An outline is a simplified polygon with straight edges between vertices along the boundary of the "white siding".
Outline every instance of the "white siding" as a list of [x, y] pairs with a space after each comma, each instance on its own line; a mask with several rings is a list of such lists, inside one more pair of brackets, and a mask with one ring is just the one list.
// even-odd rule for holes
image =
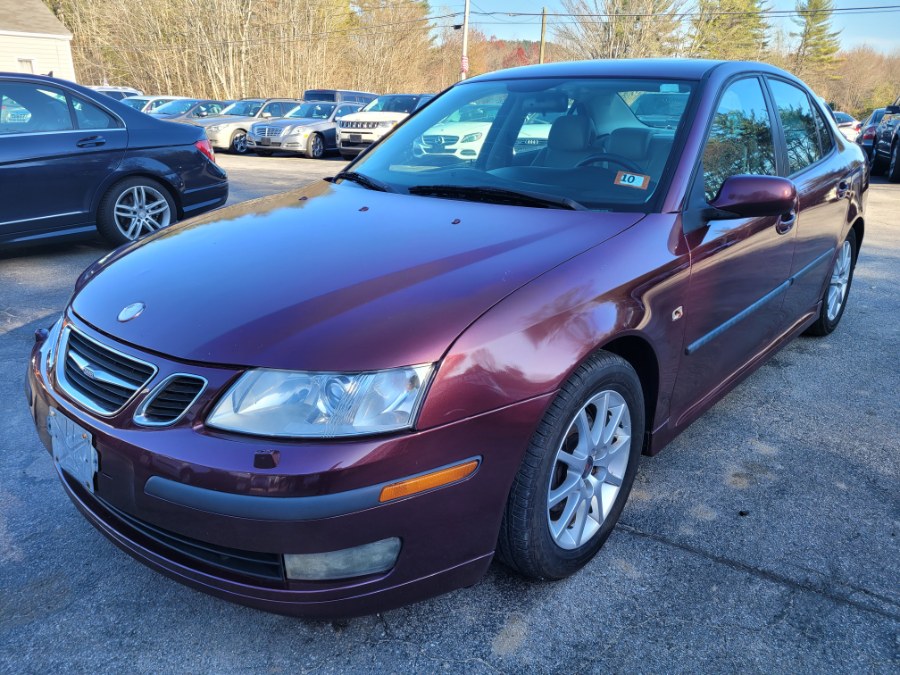
[[24, 70], [19, 59], [33, 60], [35, 74], [47, 74], [52, 71], [54, 77], [75, 81], [75, 76], [71, 53], [69, 40], [50, 36], [44, 37], [39, 37], [4, 34], [0, 31], [0, 72], [20, 72]]

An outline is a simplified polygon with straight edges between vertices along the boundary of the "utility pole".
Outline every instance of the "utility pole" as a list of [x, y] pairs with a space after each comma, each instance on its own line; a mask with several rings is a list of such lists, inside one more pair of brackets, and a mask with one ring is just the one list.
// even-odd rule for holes
[[546, 7], [542, 7], [541, 33], [540, 38], [539, 61], [540, 65], [544, 63], [545, 55], [545, 43], [546, 21], [546, 15], [547, 11]]
[[467, 51], [468, 45], [468, 30], [470, 7], [470, 0], [465, 0], [463, 25], [462, 28], [463, 32], [462, 41], [462, 51], [459, 81], [466, 79], [469, 69], [469, 64]]

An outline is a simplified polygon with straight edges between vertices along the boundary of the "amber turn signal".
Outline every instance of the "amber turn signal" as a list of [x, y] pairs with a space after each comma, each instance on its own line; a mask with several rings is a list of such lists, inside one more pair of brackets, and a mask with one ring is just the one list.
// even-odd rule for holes
[[381, 492], [379, 502], [386, 502], [457, 482], [471, 475], [477, 468], [480, 461], [476, 459], [419, 476], [394, 483], [384, 487]]

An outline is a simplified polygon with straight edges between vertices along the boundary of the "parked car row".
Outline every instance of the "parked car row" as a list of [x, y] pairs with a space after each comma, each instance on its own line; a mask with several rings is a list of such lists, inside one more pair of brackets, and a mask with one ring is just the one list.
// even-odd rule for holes
[[[891, 182], [900, 182], [900, 95], [891, 105], [886, 106], [880, 116], [880, 120], [875, 125], [874, 130], [868, 132], [871, 140], [871, 147], [870, 156], [872, 173], [876, 175], [884, 173]], [[867, 131], [864, 129], [858, 142], [864, 143]], [[873, 117], [877, 114], [873, 112]]]

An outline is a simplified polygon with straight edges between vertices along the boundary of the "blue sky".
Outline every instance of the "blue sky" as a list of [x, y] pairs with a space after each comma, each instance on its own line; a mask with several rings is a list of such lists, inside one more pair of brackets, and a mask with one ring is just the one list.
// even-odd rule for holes
[[[835, 29], [841, 29], [841, 41], [844, 48], [865, 44], [887, 53], [900, 49], [900, 12], [896, 11], [889, 13], [867, 14], [842, 16], [833, 14], [832, 24]], [[474, 14], [470, 20], [484, 33], [506, 39], [540, 39], [540, 17], [481, 16]], [[540, 12], [545, 5], [550, 13], [563, 11], [562, 2], [558, 0], [471, 0], [471, 11], [500, 12]], [[865, 7], [900, 4], [900, 0], [835, 0], [835, 8]], [[431, 0], [432, 14], [445, 13], [444, 10], [461, 11], [464, 5], [463, 1]], [[795, 5], [794, 0], [769, 0], [772, 7], [779, 10], [792, 9]], [[795, 24], [788, 19], [773, 19], [773, 24], [787, 31], [795, 30]], [[548, 34], [552, 32], [550, 23], [553, 19], [548, 18]]]

